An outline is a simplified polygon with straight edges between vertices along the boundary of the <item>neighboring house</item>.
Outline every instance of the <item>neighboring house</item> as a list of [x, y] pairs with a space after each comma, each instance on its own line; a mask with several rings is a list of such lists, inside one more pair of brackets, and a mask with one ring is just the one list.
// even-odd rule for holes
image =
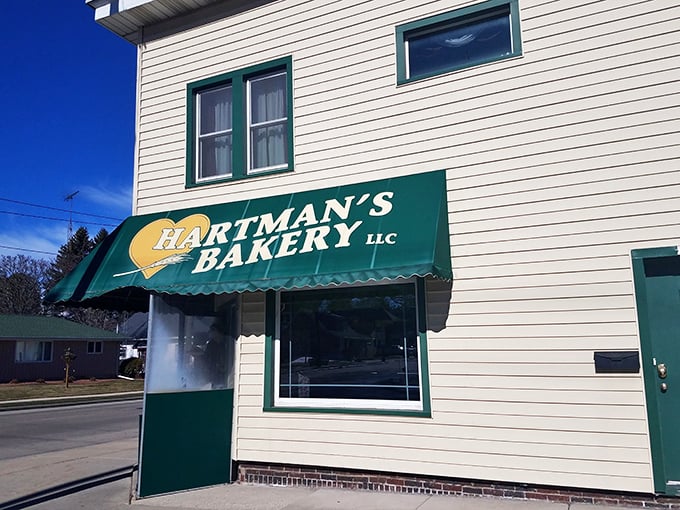
[[64, 353], [68, 347], [77, 358], [71, 364], [72, 374], [76, 379], [99, 378], [116, 378], [118, 371], [118, 362], [119, 345], [126, 337], [115, 333], [76, 323], [62, 318], [20, 315], [0, 315], [0, 383], [15, 380], [23, 382], [31, 382], [41, 379], [46, 380], [64, 380], [65, 373]]
[[145, 356], [148, 325], [148, 313], [138, 312], [133, 314], [119, 326], [118, 332], [128, 338], [121, 344], [120, 351], [120, 359], [123, 360], [129, 358], [139, 358]]
[[680, 159], [679, 130], [680, 5], [663, 1], [521, 0], [273, 1], [151, 0], [89, 0], [98, 22], [138, 46], [134, 213], [48, 296], [49, 301], [151, 312], [139, 488], [141, 496], [237, 479], [251, 482], [335, 485], [416, 492], [461, 492], [574, 501], [672, 496], [680, 492], [680, 347]]

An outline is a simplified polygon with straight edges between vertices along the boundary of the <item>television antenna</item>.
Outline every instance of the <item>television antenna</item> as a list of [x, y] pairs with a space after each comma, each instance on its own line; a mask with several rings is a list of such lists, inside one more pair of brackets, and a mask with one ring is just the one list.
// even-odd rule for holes
[[75, 196], [79, 193], [79, 189], [68, 195], [63, 199], [69, 203], [70, 208], [69, 215], [69, 220], [67, 236], [67, 242], [72, 237], [73, 229], [72, 219], [73, 205], [73, 200]]

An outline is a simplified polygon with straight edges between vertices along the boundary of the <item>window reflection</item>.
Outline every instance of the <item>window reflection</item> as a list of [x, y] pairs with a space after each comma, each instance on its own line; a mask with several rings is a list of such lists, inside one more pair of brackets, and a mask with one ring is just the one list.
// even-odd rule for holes
[[150, 330], [149, 356], [147, 362], [148, 392], [160, 392], [233, 388], [233, 373], [235, 305], [230, 303], [215, 310], [214, 296], [153, 296], [152, 324]]
[[409, 77], [415, 77], [465, 67], [511, 54], [513, 50], [512, 45], [510, 16], [509, 7], [485, 13], [472, 19], [423, 31], [415, 31], [407, 36]]
[[281, 297], [279, 356], [279, 398], [359, 399], [416, 401], [420, 400], [418, 338], [416, 320], [415, 289], [413, 283], [308, 291], [282, 292]]

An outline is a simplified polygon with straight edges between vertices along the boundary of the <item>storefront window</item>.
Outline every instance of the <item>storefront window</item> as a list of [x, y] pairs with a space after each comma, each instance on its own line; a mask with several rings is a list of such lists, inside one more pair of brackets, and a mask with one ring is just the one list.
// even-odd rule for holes
[[275, 342], [276, 389], [275, 406], [316, 407], [336, 407], [366, 409], [391, 409], [422, 410], [420, 337], [418, 327], [416, 284], [406, 283], [299, 291], [282, 291], [279, 296], [278, 333]]
[[147, 360], [147, 391], [152, 393], [197, 390], [233, 388], [234, 331], [235, 307], [231, 302], [216, 308], [214, 296], [153, 296], [150, 330], [149, 354]]

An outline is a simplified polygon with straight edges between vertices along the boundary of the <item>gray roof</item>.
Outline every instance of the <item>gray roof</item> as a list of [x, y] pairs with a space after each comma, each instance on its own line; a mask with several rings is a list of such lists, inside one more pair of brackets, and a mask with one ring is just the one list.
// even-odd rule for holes
[[134, 339], [147, 339], [148, 319], [148, 313], [144, 312], [137, 312], [131, 316], [126, 321], [121, 324], [119, 329], [120, 333], [127, 337]]
[[62, 318], [53, 317], [22, 315], [0, 315], [0, 340], [35, 339], [43, 339], [58, 340], [62, 339], [75, 340], [101, 340], [122, 341], [128, 337], [116, 333], [76, 323]]

